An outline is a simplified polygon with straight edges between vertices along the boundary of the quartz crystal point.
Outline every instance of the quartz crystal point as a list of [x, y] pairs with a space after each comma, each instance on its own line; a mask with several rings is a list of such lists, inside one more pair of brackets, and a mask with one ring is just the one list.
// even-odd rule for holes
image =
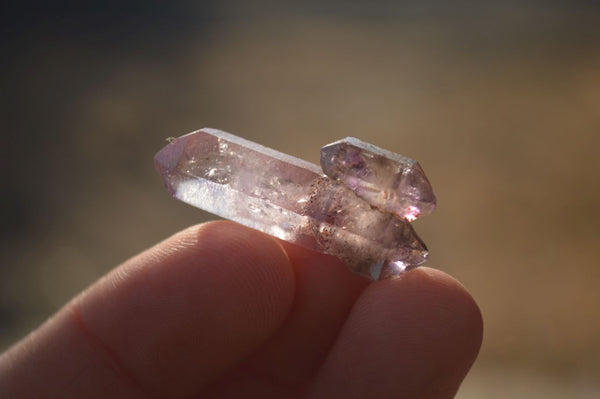
[[[360, 183], [354, 183], [357, 165], [343, 162], [339, 150], [330, 159], [326, 173], [333, 178], [323, 175], [321, 169], [316, 165], [218, 130], [205, 128], [173, 140], [155, 156], [155, 164], [168, 191], [177, 199], [215, 214], [307, 248], [336, 256], [346, 263], [354, 272], [374, 280], [395, 276], [424, 262], [428, 254], [426, 247], [414, 231], [406, 216], [409, 206], [424, 206], [428, 214], [431, 201], [420, 201], [422, 186], [407, 191], [408, 199], [402, 197], [401, 184], [394, 186], [376, 166], [380, 164], [364, 163], [373, 174], [377, 173], [379, 180], [373, 180], [366, 175]], [[356, 187], [385, 183], [395, 188], [394, 194], [367, 195]], [[394, 197], [393, 213], [383, 200], [386, 195]], [[411, 167], [417, 168], [421, 175], [415, 181], [427, 181], [416, 163], [412, 161]], [[405, 160], [392, 153], [394, 162]], [[397, 175], [400, 167], [394, 167], [393, 170]], [[344, 172], [344, 165], [348, 165], [349, 171]]]
[[430, 214], [434, 209], [436, 204], [436, 199], [430, 184], [417, 161], [405, 157], [380, 148], [352, 137], [349, 137], [325, 146], [321, 150], [321, 166], [325, 174], [333, 179], [338, 180], [350, 188], [360, 197], [375, 207], [385, 212], [390, 212], [411, 221], [422, 215]]

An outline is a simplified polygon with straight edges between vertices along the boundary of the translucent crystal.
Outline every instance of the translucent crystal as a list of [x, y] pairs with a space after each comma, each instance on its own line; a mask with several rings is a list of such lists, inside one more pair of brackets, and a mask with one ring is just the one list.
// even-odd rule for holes
[[428, 255], [426, 247], [414, 231], [408, 220], [375, 208], [349, 188], [342, 179], [338, 181], [323, 175], [319, 166], [218, 130], [205, 128], [173, 140], [155, 156], [155, 164], [169, 192], [176, 198], [189, 204], [304, 247], [336, 256], [345, 262], [354, 272], [375, 280], [394, 276], [423, 263]]
[[435, 208], [436, 199], [430, 184], [417, 161], [411, 159], [380, 148], [352, 137], [348, 137], [323, 147], [321, 151], [321, 166], [325, 174], [334, 179], [342, 182], [349, 187], [359, 196], [374, 206], [385, 212], [390, 212], [411, 221], [422, 215], [430, 214]]

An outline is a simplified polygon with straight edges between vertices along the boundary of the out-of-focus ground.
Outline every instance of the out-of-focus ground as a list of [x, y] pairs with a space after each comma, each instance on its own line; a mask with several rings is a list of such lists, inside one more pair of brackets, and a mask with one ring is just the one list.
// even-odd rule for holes
[[486, 332], [480, 358], [458, 394], [458, 398], [596, 398], [600, 393], [600, 241], [600, 10], [589, 2], [549, 3], [484, 2], [474, 5], [440, 2], [310, 2], [303, 6], [235, 1], [168, 4], [149, 2], [107, 3], [99, 9], [58, 5], [21, 6], [4, 15], [2, 48], [2, 262], [0, 266], [0, 348], [4, 348], [32, 329], [83, 288], [123, 260], [183, 227], [215, 217], [169, 198], [153, 168], [152, 157], [165, 143], [164, 139], [210, 125], [317, 163], [319, 147], [349, 134], [419, 160], [436, 190], [439, 206], [434, 214], [414, 223], [432, 252], [428, 265], [451, 273], [469, 289], [482, 309]]

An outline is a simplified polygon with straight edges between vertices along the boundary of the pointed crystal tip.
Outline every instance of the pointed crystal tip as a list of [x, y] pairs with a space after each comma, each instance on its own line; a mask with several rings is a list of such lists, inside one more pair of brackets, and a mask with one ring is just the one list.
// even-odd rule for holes
[[436, 199], [431, 186], [418, 162], [411, 159], [380, 148], [352, 137], [348, 137], [325, 146], [321, 150], [321, 166], [325, 174], [333, 179], [341, 181], [367, 202], [385, 212], [390, 212], [410, 221], [414, 220], [420, 216], [429, 214], [435, 209]]

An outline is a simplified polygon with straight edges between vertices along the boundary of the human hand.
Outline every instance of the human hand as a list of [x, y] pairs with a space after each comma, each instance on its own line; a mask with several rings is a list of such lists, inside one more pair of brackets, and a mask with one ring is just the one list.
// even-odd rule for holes
[[371, 283], [350, 273], [339, 260], [294, 246], [230, 222], [214, 222], [187, 229], [124, 263], [71, 301], [40, 328], [0, 356], [0, 397], [5, 398], [55, 397], [70, 398], [198, 397], [203, 398], [452, 398], [479, 351], [482, 335], [481, 315], [472, 298], [458, 282], [440, 271], [421, 267], [395, 279]]

